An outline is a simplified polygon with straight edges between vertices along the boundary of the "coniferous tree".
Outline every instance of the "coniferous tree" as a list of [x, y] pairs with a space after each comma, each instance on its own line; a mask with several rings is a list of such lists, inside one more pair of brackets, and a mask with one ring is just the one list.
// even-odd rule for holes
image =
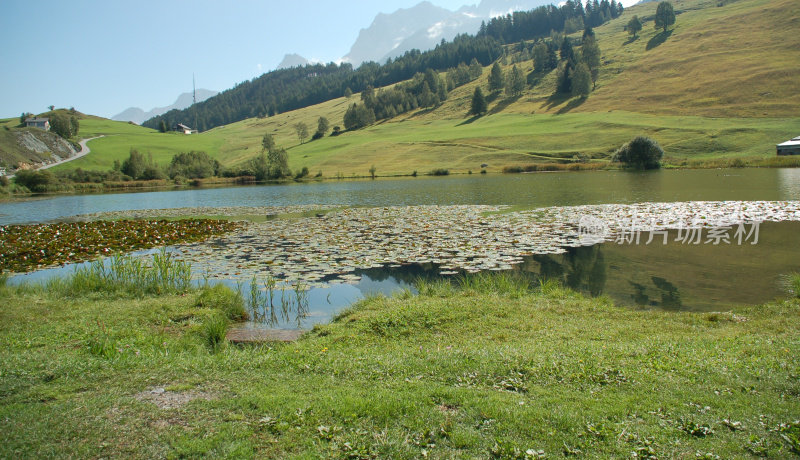
[[590, 34], [584, 38], [581, 50], [581, 56], [589, 71], [591, 76], [592, 88], [594, 88], [599, 74], [599, 70], [601, 62], [601, 52], [594, 34]]
[[642, 24], [637, 15], [634, 15], [631, 19], [627, 24], [626, 28], [629, 34], [635, 39], [638, 32], [642, 30]]
[[539, 42], [534, 46], [533, 51], [533, 55], [534, 67], [535, 71], [539, 73], [543, 73], [552, 69], [550, 64], [550, 60], [548, 54], [548, 49], [547, 45], [543, 42]]
[[520, 71], [515, 64], [509, 72], [506, 83], [506, 91], [507, 95], [512, 97], [521, 95], [525, 88], [525, 79], [524, 79], [521, 71]]
[[663, 28], [663, 32], [666, 32], [669, 26], [675, 23], [675, 16], [673, 8], [671, 4], [667, 1], [663, 1], [658, 4], [655, 16], [655, 29]]
[[473, 58], [470, 63], [469, 68], [469, 76], [473, 79], [480, 77], [482, 74], [483, 68], [476, 58]]
[[495, 62], [491, 69], [488, 81], [490, 91], [497, 91], [501, 90], [504, 86], [504, 80], [502, 71], [498, 63]]
[[480, 87], [476, 87], [472, 98], [470, 114], [479, 115], [484, 114], [487, 110], [487, 104]]
[[581, 62], [576, 65], [571, 73], [571, 91], [573, 96], [584, 96], [588, 95], [591, 89], [591, 74], [589, 68], [584, 62]]

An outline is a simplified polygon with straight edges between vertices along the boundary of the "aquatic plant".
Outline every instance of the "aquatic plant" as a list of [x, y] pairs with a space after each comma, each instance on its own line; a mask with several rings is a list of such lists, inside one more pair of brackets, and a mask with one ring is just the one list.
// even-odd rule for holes
[[126, 252], [186, 242], [201, 241], [212, 235], [218, 235], [238, 228], [239, 224], [226, 221], [203, 219], [169, 221], [165, 220], [152, 221], [148, 220], [95, 221], [91, 222], [0, 226], [0, 271], [23, 272], [42, 267], [71, 262], [81, 262], [103, 255], [109, 255], [115, 252]]
[[123, 293], [136, 296], [151, 294], [184, 293], [191, 289], [191, 265], [187, 262], [176, 260], [165, 248], [152, 256], [151, 260], [147, 263], [141, 259], [126, 255], [116, 254], [107, 263], [102, 260], [97, 260], [84, 267], [79, 267], [68, 277], [51, 279], [46, 284], [46, 291], [53, 293], [71, 296], [91, 294]]

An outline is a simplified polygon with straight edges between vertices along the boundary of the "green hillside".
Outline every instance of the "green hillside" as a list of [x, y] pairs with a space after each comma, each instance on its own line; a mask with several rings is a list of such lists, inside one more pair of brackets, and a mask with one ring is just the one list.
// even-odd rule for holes
[[[278, 144], [288, 149], [291, 167], [322, 171], [325, 177], [363, 175], [375, 164], [379, 175], [421, 173], [438, 167], [457, 172], [476, 170], [485, 162], [495, 171], [505, 166], [569, 159], [582, 152], [604, 162], [619, 145], [638, 134], [647, 134], [662, 143], [668, 164], [692, 166], [708, 160], [723, 166], [727, 160], [743, 158], [746, 162], [767, 162], [775, 156], [775, 144], [800, 134], [800, 119], [795, 107], [800, 106], [800, 83], [796, 73], [800, 55], [800, 35], [786, 32], [800, 26], [800, 14], [790, 0], [741, 0], [733, 2], [698, 0], [676, 1], [677, 23], [666, 35], [654, 29], [652, 18], [657, 4], [651, 3], [631, 7], [619, 18], [595, 29], [603, 61], [595, 90], [585, 99], [554, 96], [555, 70], [512, 100], [501, 94], [490, 99], [488, 115], [477, 119], [466, 116], [475, 86], [480, 85], [488, 95], [488, 67], [479, 79], [451, 91], [447, 101], [434, 109], [417, 110], [354, 132], [300, 144], [292, 126], [304, 121], [313, 133], [317, 118], [324, 115], [334, 125], [343, 126], [342, 119], [349, 104], [361, 101], [357, 95], [266, 118], [253, 118], [195, 135], [166, 134], [122, 123], [88, 119], [81, 122], [81, 136], [108, 135], [91, 143], [92, 153], [60, 168], [106, 169], [134, 148], [163, 164], [179, 151], [204, 150], [228, 166], [240, 165], [260, 152], [262, 135], [274, 134]], [[634, 41], [623, 28], [635, 14], [644, 20], [644, 28]], [[534, 68], [531, 60], [515, 63], [527, 74]], [[511, 53], [503, 70], [509, 70], [518, 56]]]

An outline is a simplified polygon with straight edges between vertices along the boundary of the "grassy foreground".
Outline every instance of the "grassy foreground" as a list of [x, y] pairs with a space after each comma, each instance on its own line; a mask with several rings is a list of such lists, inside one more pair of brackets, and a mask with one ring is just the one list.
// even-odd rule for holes
[[604, 299], [587, 299], [548, 283], [534, 290], [503, 277], [472, 279], [456, 290], [448, 284], [422, 285], [421, 294], [369, 298], [339, 316], [334, 323], [317, 328], [296, 343], [256, 346], [208, 345], [206, 321], [214, 307], [214, 296], [194, 291], [157, 297], [107, 293], [81, 294], [59, 288], [0, 287], [0, 434], [0, 458], [78, 457], [166, 457], [433, 458], [466, 457], [529, 458], [580, 455], [596, 458], [745, 458], [753, 456], [791, 457], [800, 453], [798, 411], [800, 400], [800, 303], [791, 300], [724, 313], [674, 313], [617, 308]]

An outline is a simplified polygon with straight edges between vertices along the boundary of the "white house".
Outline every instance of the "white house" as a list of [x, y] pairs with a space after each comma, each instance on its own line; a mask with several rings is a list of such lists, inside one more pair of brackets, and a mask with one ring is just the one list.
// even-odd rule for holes
[[26, 127], [33, 127], [45, 130], [49, 132], [50, 128], [49, 118], [42, 118], [34, 117], [32, 118], [27, 118], [25, 121]]
[[799, 136], [780, 144], [777, 144], [777, 155], [781, 156], [786, 155], [800, 155], [800, 136]]
[[184, 124], [178, 123], [175, 128], [175, 131], [179, 131], [184, 133], [185, 134], [190, 134], [197, 133], [197, 130], [194, 130]]

